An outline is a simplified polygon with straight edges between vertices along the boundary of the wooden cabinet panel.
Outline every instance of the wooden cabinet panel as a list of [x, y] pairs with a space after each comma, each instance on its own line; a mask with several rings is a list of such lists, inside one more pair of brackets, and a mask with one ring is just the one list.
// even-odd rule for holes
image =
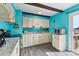
[[28, 35], [29, 34], [24, 34], [23, 37], [23, 47], [27, 47], [28, 45], [29, 40]]
[[33, 25], [35, 26], [39, 26], [40, 28], [41, 24], [41, 20], [39, 19], [33, 19]]
[[22, 35], [24, 36], [23, 39], [23, 43], [24, 47], [32, 46], [40, 44], [47, 43], [49, 42], [49, 33], [44, 33], [46, 32], [42, 33], [27, 33], [26, 35]]
[[[66, 48], [66, 35], [63, 35], [59, 36], [60, 40], [59, 38], [60, 42], [59, 40], [60, 44], [59, 42], [60, 48], [60, 50], [64, 50], [62, 49]], [[62, 44], [63, 41], [64, 44]]]
[[32, 27], [33, 25], [33, 19], [29, 18], [28, 19], [28, 27]]
[[41, 34], [37, 33], [34, 33], [34, 45], [40, 44], [39, 43], [39, 39], [40, 41], [39, 35]]
[[41, 26], [44, 28], [48, 28], [49, 26], [49, 20], [41, 20]]
[[52, 37], [52, 46], [60, 51], [64, 51], [66, 48], [66, 35], [59, 35], [53, 34]]
[[37, 26], [41, 27], [40, 26], [43, 28], [48, 28], [49, 26], [49, 20], [40, 19], [36, 18], [25, 18], [24, 16], [23, 20], [24, 18], [23, 23], [23, 27], [28, 27]]
[[28, 18], [24, 17], [23, 18], [23, 27], [28, 27]]
[[29, 46], [33, 46], [34, 44], [34, 38], [33, 40], [34, 36], [33, 38], [33, 33], [29, 33]]
[[49, 26], [49, 20], [45, 20], [44, 25], [45, 28], [48, 28]]
[[48, 33], [41, 33], [39, 42], [42, 43], [48, 43], [49, 41], [49, 37]]

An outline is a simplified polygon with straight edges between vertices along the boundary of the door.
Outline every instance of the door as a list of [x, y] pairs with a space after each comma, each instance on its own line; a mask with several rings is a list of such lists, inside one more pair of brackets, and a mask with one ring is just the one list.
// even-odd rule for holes
[[78, 53], [79, 53], [79, 44], [78, 46], [79, 42], [79, 11], [77, 11], [72, 13], [68, 16], [70, 16], [69, 23], [69, 49], [70, 47], [72, 51]]

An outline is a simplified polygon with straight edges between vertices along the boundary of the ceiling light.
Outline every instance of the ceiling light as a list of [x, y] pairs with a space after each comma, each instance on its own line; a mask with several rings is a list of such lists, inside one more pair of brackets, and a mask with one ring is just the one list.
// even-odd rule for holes
[[42, 12], [38, 12], [38, 14], [42, 14]]

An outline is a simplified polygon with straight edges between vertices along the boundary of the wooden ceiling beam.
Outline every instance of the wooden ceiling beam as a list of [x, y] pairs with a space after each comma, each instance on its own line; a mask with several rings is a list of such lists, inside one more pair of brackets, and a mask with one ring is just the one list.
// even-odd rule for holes
[[49, 10], [58, 12], [62, 13], [64, 11], [53, 7], [48, 6], [38, 3], [24, 3], [26, 4], [38, 7]]

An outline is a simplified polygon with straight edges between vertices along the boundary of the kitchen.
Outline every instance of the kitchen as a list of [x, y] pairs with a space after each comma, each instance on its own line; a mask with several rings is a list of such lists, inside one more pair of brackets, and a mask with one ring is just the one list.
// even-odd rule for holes
[[2, 29], [6, 31], [5, 36], [4, 35], [6, 43], [0, 47], [0, 56], [78, 56], [78, 54], [72, 51], [70, 47], [69, 34], [69, 24], [68, 26], [69, 18], [69, 13], [76, 11], [79, 8], [75, 6], [79, 6], [78, 4], [72, 3], [64, 3], [66, 4], [60, 3], [62, 4], [58, 3], [59, 4], [55, 3], [18, 3], [20, 4], [15, 3], [11, 4], [6, 3], [4, 4], [0, 4], [0, 10], [1, 8], [0, 17], [0, 29]]

